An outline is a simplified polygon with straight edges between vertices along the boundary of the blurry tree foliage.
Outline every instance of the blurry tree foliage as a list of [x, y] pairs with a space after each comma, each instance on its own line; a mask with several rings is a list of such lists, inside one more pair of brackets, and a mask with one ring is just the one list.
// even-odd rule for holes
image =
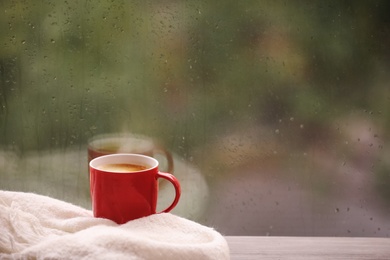
[[298, 135], [286, 133], [287, 144], [300, 145], [310, 142], [314, 132], [326, 132], [332, 119], [360, 110], [383, 128], [383, 140], [390, 140], [390, 92], [389, 87], [390, 1], [232, 1], [106, 1], [29, 1], [1, 0], [0, 8], [0, 145], [16, 147], [21, 151], [62, 148], [83, 143], [94, 134], [112, 131], [130, 131], [157, 136], [178, 153], [190, 153], [194, 149], [207, 143], [231, 128], [259, 125], [273, 126], [292, 118], [305, 128]]

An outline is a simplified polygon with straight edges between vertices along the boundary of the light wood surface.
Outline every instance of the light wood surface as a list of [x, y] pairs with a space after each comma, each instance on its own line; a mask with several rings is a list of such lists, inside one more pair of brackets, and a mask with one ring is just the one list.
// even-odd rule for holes
[[226, 239], [229, 245], [231, 257], [232, 260], [277, 259], [358, 259], [390, 260], [390, 238], [361, 238], [319, 237], [269, 237], [227, 236]]

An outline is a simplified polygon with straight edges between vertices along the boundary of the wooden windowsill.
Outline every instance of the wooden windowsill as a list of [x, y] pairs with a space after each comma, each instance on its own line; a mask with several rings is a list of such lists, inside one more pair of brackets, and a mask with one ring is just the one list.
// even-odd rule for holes
[[245, 259], [245, 260], [258, 259], [377, 259], [390, 260], [390, 238], [364, 238], [350, 237], [346, 238], [334, 237], [294, 237], [240, 236], [227, 236], [226, 239], [229, 245], [231, 257], [232, 260]]

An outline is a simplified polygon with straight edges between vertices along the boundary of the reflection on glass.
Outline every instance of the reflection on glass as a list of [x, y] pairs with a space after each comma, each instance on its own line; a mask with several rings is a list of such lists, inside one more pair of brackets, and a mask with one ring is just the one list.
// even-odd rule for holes
[[[390, 170], [388, 141], [390, 124], [389, 64], [388, 1], [316, 2], [213, 1], [209, 3], [202, 1], [126, 1], [30, 2], [3, 0], [0, 4], [2, 12], [0, 22], [0, 188], [44, 194], [89, 207], [87, 164], [87, 141], [93, 136], [112, 132], [140, 134], [156, 140], [173, 153], [176, 173], [184, 181], [183, 200], [175, 213], [214, 227], [227, 235], [273, 235], [390, 236]], [[161, 201], [170, 199], [168, 190]]]

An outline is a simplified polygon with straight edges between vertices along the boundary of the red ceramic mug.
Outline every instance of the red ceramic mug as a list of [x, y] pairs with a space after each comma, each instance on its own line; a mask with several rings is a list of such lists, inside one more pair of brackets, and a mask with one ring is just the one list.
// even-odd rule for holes
[[136, 154], [112, 154], [95, 158], [89, 163], [90, 175], [90, 191], [91, 195], [93, 212], [95, 217], [111, 219], [117, 223], [122, 224], [132, 220], [150, 215], [156, 213], [157, 200], [158, 194], [158, 178], [162, 178], [171, 182], [175, 189], [175, 197], [171, 205], [161, 212], [170, 212], [177, 204], [181, 194], [180, 182], [171, 174], [158, 171], [158, 161], [152, 157]]

